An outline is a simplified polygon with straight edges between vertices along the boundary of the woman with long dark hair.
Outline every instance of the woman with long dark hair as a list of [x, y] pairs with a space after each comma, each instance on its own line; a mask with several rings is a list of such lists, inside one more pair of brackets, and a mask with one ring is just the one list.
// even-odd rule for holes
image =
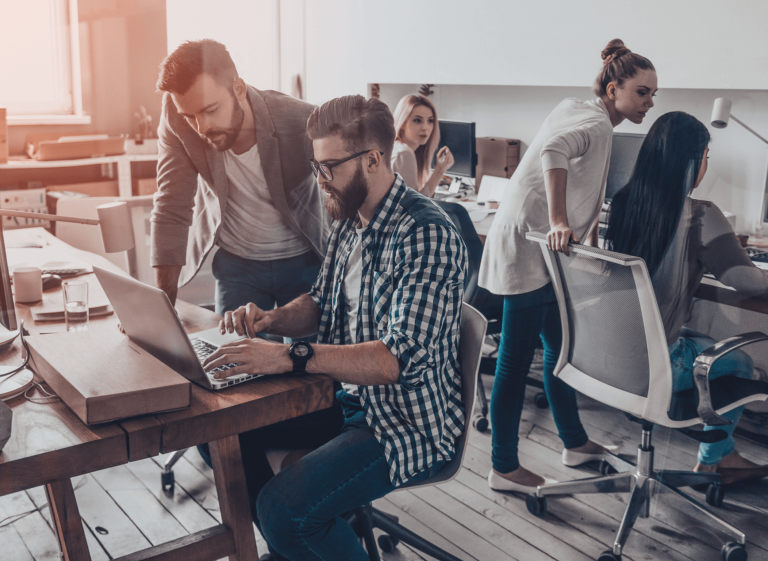
[[590, 239], [596, 244], [598, 218], [603, 200], [612, 143], [613, 128], [625, 120], [640, 124], [652, 106], [657, 86], [656, 72], [650, 60], [630, 51], [620, 39], [610, 41], [602, 53], [603, 67], [594, 84], [596, 98], [588, 101], [567, 98], [553, 110], [530, 145], [507, 188], [485, 244], [478, 283], [493, 293], [504, 296], [502, 330], [490, 407], [493, 446], [491, 471], [487, 480], [492, 489], [530, 493], [546, 481], [520, 465], [517, 452], [519, 427], [525, 393], [525, 381], [536, 348], [544, 342], [544, 385], [559, 435], [564, 444], [563, 463], [573, 466], [601, 458], [604, 447], [590, 441], [580, 421], [574, 390], [552, 375], [561, 347], [561, 322], [554, 292], [539, 245], [525, 239], [525, 233], [547, 231], [550, 248], [567, 253], [569, 240]]
[[[695, 118], [683, 112], [671, 112], [660, 117], [651, 128], [641, 148], [630, 181], [612, 199], [606, 242], [607, 249], [643, 258], [651, 276], [669, 347], [675, 390], [692, 389], [692, 368], [696, 356], [717, 341], [681, 327], [690, 316], [693, 298], [705, 271], [709, 270], [721, 282], [748, 296], [768, 294], [768, 273], [755, 267], [738, 241], [720, 209], [712, 203], [691, 198], [691, 193], [700, 183], [706, 173], [710, 136], [705, 126]], [[696, 471], [721, 471], [724, 484], [756, 476], [755, 464], [738, 455], [732, 433], [743, 411], [743, 405], [721, 416], [734, 421], [729, 425], [710, 428], [728, 431], [728, 439], [719, 442], [700, 444]], [[716, 362], [710, 371], [710, 379], [726, 375], [753, 378], [753, 363], [748, 355], [737, 349]]]

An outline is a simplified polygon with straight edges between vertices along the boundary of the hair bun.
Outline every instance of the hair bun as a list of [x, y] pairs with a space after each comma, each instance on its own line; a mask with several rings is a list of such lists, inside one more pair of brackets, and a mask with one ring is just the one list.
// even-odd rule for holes
[[621, 39], [614, 39], [607, 44], [601, 54], [605, 66], [624, 55], [631, 52], [631, 50], [627, 48]]

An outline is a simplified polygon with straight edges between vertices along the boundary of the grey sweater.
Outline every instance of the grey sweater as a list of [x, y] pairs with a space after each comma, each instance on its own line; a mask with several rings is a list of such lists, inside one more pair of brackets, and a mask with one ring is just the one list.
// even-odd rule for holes
[[690, 319], [693, 297], [706, 270], [712, 273], [716, 279], [746, 296], [768, 295], [768, 272], [757, 268], [740, 245], [729, 223], [718, 207], [710, 202], [688, 198], [685, 203], [679, 227], [675, 236], [652, 280], [669, 346], [677, 340], [681, 327]]

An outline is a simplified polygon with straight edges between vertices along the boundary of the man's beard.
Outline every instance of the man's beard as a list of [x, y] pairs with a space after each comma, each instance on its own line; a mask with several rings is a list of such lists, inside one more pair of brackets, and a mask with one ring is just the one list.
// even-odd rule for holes
[[240, 132], [244, 119], [244, 113], [233, 93], [232, 98], [234, 103], [233, 107], [232, 116], [229, 127], [224, 129], [211, 129], [204, 135], [199, 135], [215, 150], [221, 152], [228, 150], [233, 146]]
[[327, 184], [323, 187], [332, 194], [327, 197], [325, 203], [327, 211], [333, 220], [346, 220], [354, 217], [365, 201], [368, 194], [368, 186], [366, 178], [361, 165], [358, 163], [357, 169], [354, 175], [346, 185], [341, 190], [331, 187]]

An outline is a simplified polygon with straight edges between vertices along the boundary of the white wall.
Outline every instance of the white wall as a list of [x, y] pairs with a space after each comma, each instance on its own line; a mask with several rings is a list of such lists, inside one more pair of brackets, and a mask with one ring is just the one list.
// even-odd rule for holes
[[[733, 102], [732, 113], [764, 136], [768, 136], [768, 91], [736, 90], [664, 89], [664, 77], [660, 75], [660, 89], [655, 100], [656, 104], [642, 125], [622, 123], [616, 131], [646, 133], [656, 118], [669, 111], [680, 110], [691, 114], [707, 125], [712, 136], [708, 174], [695, 193], [696, 197], [713, 201], [723, 210], [737, 214], [737, 231], [751, 231], [759, 219], [768, 155], [768, 146], [733, 121], [726, 129], [714, 129], [709, 124], [714, 98], [728, 96]], [[488, 86], [442, 85], [433, 87], [435, 93], [432, 97], [440, 118], [476, 122], [476, 136], [495, 136], [521, 139], [524, 150], [535, 135], [543, 121], [556, 104], [566, 97], [592, 98], [591, 88], [561, 87]], [[381, 84], [381, 99], [394, 109], [401, 96], [418, 91], [418, 84]]]

